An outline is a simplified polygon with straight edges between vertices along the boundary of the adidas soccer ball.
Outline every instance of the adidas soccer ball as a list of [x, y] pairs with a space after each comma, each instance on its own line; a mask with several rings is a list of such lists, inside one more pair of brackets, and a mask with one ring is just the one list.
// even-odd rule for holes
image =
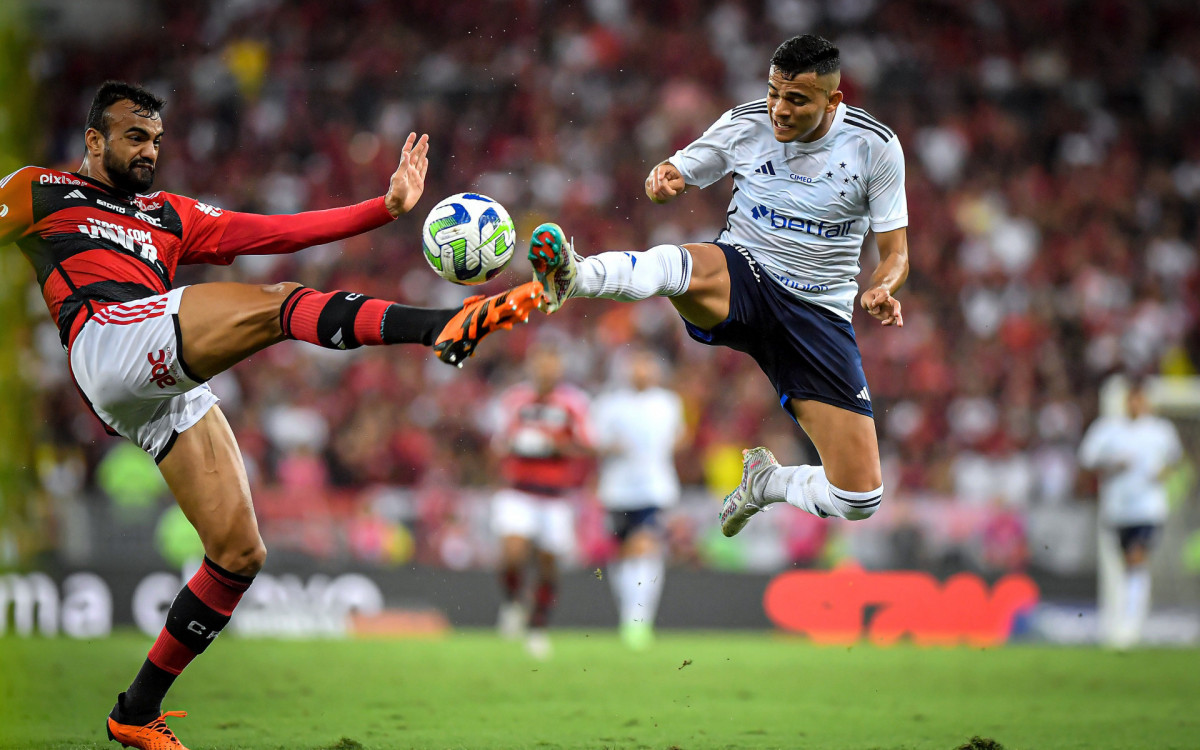
[[429, 213], [425, 220], [422, 235], [424, 255], [431, 267], [446, 280], [459, 284], [477, 284], [485, 282], [500, 272], [513, 256], [516, 236], [512, 220], [503, 206], [492, 199], [477, 193], [461, 193], [444, 198]]

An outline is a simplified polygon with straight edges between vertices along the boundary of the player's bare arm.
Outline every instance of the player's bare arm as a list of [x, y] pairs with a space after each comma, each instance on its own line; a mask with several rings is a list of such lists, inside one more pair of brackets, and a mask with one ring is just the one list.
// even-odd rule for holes
[[903, 327], [903, 320], [900, 302], [893, 296], [906, 281], [909, 270], [908, 249], [906, 228], [902, 228], [876, 234], [876, 241], [879, 249], [880, 261], [872, 275], [869, 286], [861, 296], [860, 303], [864, 310], [887, 326]]
[[654, 167], [645, 181], [645, 193], [654, 203], [664, 204], [685, 192], [688, 187], [678, 169], [668, 161], [663, 161]]
[[424, 181], [428, 168], [428, 134], [422, 134], [418, 140], [416, 133], [410, 133], [405, 142], [398, 168], [391, 178], [385, 201], [386, 208], [393, 217], [397, 217], [411, 210], [423, 194]]

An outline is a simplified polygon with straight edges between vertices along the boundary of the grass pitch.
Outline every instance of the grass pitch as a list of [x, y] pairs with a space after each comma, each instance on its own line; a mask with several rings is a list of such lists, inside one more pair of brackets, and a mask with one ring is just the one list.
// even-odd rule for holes
[[[189, 718], [171, 721], [189, 748], [223, 750], [342, 750], [408, 748], [620, 748], [624, 749], [789, 748], [852, 750], [955, 749], [977, 735], [1000, 742], [1006, 750], [1128, 748], [1182, 749], [1200, 747], [1200, 651], [1148, 650], [1119, 655], [1095, 650], [1022, 647], [998, 649], [818, 648], [799, 640], [759, 634], [663, 634], [651, 652], [636, 654], [625, 650], [610, 633], [558, 632], [552, 661], [532, 662], [518, 646], [486, 633], [468, 632], [428, 641], [275, 642], [222, 638], [181, 677], [164, 708], [189, 710]], [[150, 641], [140, 636], [124, 635], [93, 642], [0, 638], [0, 747], [22, 749], [117, 748], [104, 737], [103, 718], [146, 654]]]

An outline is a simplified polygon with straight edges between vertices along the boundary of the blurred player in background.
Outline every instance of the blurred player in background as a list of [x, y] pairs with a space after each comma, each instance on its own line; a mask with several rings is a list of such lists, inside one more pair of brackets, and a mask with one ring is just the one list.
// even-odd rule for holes
[[[1081, 466], [1100, 474], [1101, 568], [1102, 579], [1110, 570], [1115, 574], [1116, 585], [1102, 593], [1105, 615], [1102, 619], [1103, 636], [1108, 646], [1127, 648], [1137, 644], [1150, 609], [1151, 593], [1150, 569], [1148, 557], [1154, 541], [1169, 513], [1164, 477], [1184, 457], [1179, 435], [1171, 422], [1152, 413], [1143, 381], [1134, 381], [1126, 397], [1126, 415], [1100, 417], [1088, 429], [1078, 450]], [[1106, 548], [1120, 547], [1120, 555], [1111, 555]], [[1107, 567], [1109, 555], [1117, 561], [1115, 566]]]
[[646, 350], [636, 350], [630, 359], [628, 385], [614, 390], [597, 399], [593, 407], [593, 426], [596, 451], [600, 458], [598, 494], [607, 511], [609, 527], [620, 546], [616, 560], [608, 565], [608, 575], [619, 612], [621, 638], [626, 645], [638, 651], [649, 647], [653, 640], [653, 626], [665, 579], [665, 571], [660, 510], [678, 502], [680, 487], [673, 456], [686, 434], [682, 401], [676, 393], [660, 386], [663, 368], [657, 356]]
[[[547, 628], [558, 587], [558, 559], [573, 553], [576, 544], [574, 498], [586, 479], [591, 451], [588, 429], [589, 405], [587, 394], [563, 381], [563, 361], [557, 348], [542, 342], [532, 349], [527, 358], [529, 381], [511, 387], [498, 398], [500, 414], [493, 445], [500, 460], [500, 474], [508, 488], [497, 492], [493, 506], [493, 530], [501, 540], [501, 582], [503, 599], [498, 620], [500, 635], [511, 638], [526, 637], [527, 650], [541, 660], [552, 654]], [[533, 556], [537, 574], [530, 608], [525, 606], [524, 574]]]
[[698, 140], [655, 167], [645, 181], [646, 194], [657, 203], [674, 200], [692, 186], [703, 188], [732, 173], [735, 185], [725, 227], [716, 242], [659, 246], [640, 252], [607, 252], [585, 258], [576, 255], [560, 226], [545, 223], [534, 230], [529, 259], [545, 288], [545, 311], [554, 313], [570, 296], [597, 297], [627, 301], [667, 295], [683, 318], [690, 337], [707, 344], [727, 346], [751, 355], [770, 379], [783, 406], [814, 442], [823, 466], [780, 467], [768, 449], [745, 450], [742, 482], [725, 500], [720, 517], [724, 534], [732, 536], [766, 505], [783, 501], [821, 517], [867, 519], [881, 506], [883, 483], [871, 401], [851, 323], [862, 244], [869, 229], [874, 232], [880, 259], [858, 303], [885, 326], [903, 326], [900, 304], [893, 296], [906, 279], [909, 270], [904, 157], [896, 134], [865, 111], [842, 102], [839, 50], [820, 36], [804, 35], [782, 43], [771, 58], [766, 97], [727, 110]]
[[405, 343], [433, 346], [446, 361], [461, 361], [484, 335], [525, 318], [535, 305], [536, 284], [517, 293], [467, 300], [460, 309], [417, 309], [344, 291], [325, 293], [292, 282], [265, 286], [235, 283], [209, 283], [172, 289], [178, 264], [230, 264], [238, 255], [289, 253], [382, 227], [410, 210], [422, 195], [428, 164], [428, 137], [409, 134], [386, 195], [350, 207], [280, 216], [261, 216], [228, 211], [182, 196], [160, 192], [150, 193], [163, 136], [162, 99], [139, 87], [110, 80], [96, 91], [84, 133], [85, 157], [77, 173], [27, 166], [0, 181], [0, 246], [14, 241], [33, 265], [80, 393], [109, 432], [127, 437], [153, 456], [178, 504], [197, 531], [206, 551], [201, 568], [173, 600], [165, 625], [128, 690], [120, 694], [107, 722], [108, 736], [128, 746], [159, 749], [182, 746], [167, 725], [161, 704], [177, 675], [219, 635], [265, 560], [242, 458], [235, 439], [206, 381], [260, 350], [289, 338], [335, 349]]

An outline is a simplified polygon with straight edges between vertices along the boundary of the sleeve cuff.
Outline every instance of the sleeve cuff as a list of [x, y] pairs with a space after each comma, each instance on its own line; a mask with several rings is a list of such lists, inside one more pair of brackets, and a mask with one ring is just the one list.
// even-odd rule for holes
[[384, 220], [384, 223], [388, 223], [395, 220], [397, 217], [392, 216], [390, 212], [386, 207], [385, 196], [380, 196], [369, 203], [375, 203]]
[[885, 221], [876, 221], [872, 219], [871, 224], [871, 229], [876, 232], [885, 232], [890, 231], [908, 226], [908, 215], [903, 216]]

